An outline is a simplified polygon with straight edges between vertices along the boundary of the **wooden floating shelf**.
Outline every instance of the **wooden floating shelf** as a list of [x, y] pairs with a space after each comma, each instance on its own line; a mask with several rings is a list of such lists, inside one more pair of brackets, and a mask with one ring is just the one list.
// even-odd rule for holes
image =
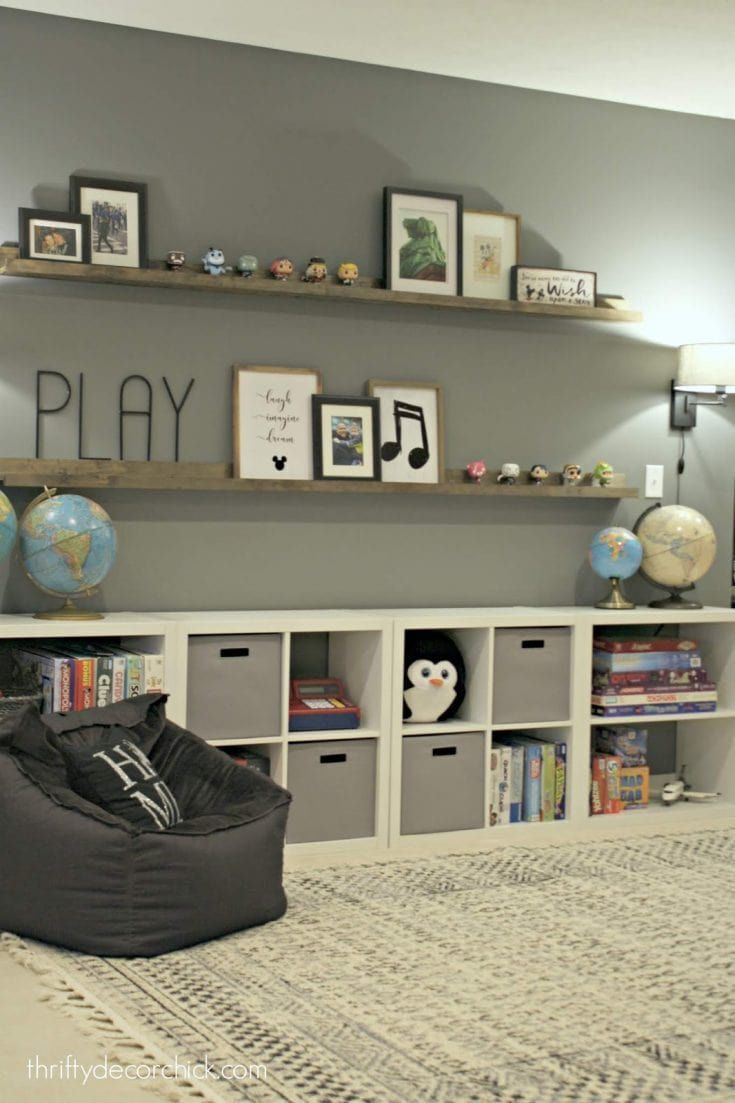
[[490, 472], [480, 485], [469, 482], [463, 470], [447, 470], [444, 482], [439, 484], [393, 483], [349, 479], [332, 481], [235, 479], [230, 464], [144, 461], [17, 459], [0, 459], [0, 485], [7, 487], [44, 487], [90, 489], [94, 488], [155, 490], [351, 494], [394, 494], [488, 496], [510, 498], [621, 499], [638, 497], [638, 489], [624, 486], [597, 487], [588, 484], [577, 487], [559, 485], [534, 486], [526, 481], [511, 486], [495, 483], [496, 472]]
[[[393, 304], [501, 314], [538, 316], [609, 322], [641, 322], [641, 312], [608, 305], [589, 307], [543, 304], [384, 290], [378, 279], [362, 278], [353, 286], [341, 286], [333, 276], [321, 284], [306, 283], [297, 278], [279, 281], [260, 273], [247, 279], [237, 275], [211, 276], [190, 265], [172, 273], [161, 263], [143, 269], [38, 260], [20, 260], [17, 248], [2, 246], [0, 250], [0, 276], [65, 280], [71, 282], [236, 294], [247, 296], [269, 296], [333, 302]], [[611, 300], [598, 296], [599, 302], [609, 304]]]

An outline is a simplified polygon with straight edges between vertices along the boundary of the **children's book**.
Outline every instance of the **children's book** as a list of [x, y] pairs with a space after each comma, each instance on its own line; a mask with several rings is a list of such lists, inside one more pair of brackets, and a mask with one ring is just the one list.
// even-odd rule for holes
[[498, 825], [510, 824], [511, 784], [511, 775], [512, 759], [511, 748], [506, 745], [502, 745], [497, 748], [499, 752], [498, 814]]
[[489, 817], [488, 821], [490, 826], [495, 826], [499, 821], [499, 802], [500, 770], [501, 748], [497, 746], [492, 746], [490, 753], [489, 805]]
[[509, 823], [521, 822], [523, 815], [524, 757], [524, 745], [509, 736], [503, 735], [498, 735], [494, 737], [497, 744], [507, 746], [510, 751], [510, 790]]

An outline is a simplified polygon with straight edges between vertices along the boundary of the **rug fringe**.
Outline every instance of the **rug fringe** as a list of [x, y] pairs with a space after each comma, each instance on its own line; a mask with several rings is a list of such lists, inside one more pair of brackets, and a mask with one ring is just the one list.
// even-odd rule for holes
[[[112, 1015], [88, 994], [71, 984], [58, 970], [42, 961], [39, 955], [19, 936], [6, 932], [0, 932], [0, 946], [14, 960], [39, 976], [43, 988], [37, 998], [74, 1021], [83, 1033], [104, 1049], [105, 1054], [112, 1062], [120, 1064], [163, 1064], [169, 1062], [169, 1057], [155, 1052], [131, 1035], [129, 1026]], [[207, 1087], [184, 1080], [168, 1081], [142, 1079], [134, 1082], [144, 1089], [153, 1092], [170, 1103], [224, 1103], [223, 1096]]]

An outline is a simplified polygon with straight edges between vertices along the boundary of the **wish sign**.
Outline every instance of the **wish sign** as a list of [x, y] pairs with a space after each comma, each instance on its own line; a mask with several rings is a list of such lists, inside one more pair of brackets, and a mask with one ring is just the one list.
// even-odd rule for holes
[[516, 265], [511, 268], [511, 295], [514, 300], [527, 303], [594, 307], [596, 296], [596, 273], [584, 271]]

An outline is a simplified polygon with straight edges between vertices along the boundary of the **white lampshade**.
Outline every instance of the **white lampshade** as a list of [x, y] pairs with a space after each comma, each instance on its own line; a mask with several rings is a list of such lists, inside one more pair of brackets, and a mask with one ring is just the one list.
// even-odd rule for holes
[[674, 385], [675, 389], [697, 393], [713, 393], [718, 392], [735, 393], [735, 343], [685, 344], [679, 348], [677, 376]]

